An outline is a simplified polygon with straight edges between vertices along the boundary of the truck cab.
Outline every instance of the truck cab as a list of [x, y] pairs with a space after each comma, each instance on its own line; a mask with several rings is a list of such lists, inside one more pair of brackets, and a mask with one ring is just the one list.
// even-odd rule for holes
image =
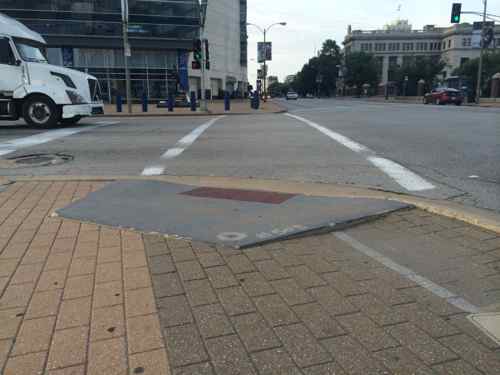
[[32, 126], [43, 127], [51, 127], [59, 124], [74, 124], [84, 117], [103, 113], [103, 107], [100, 88], [98, 81], [95, 77], [75, 70], [49, 64], [45, 55], [46, 43], [42, 36], [15, 20], [0, 13], [0, 120], [16, 120], [22, 117], [26, 123]]

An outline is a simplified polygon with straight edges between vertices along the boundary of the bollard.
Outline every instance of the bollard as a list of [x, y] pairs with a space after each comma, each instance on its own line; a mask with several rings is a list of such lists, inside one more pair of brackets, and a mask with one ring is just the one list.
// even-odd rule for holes
[[167, 103], [169, 113], [174, 111], [174, 98], [173, 94], [169, 94], [168, 96]]
[[260, 97], [258, 91], [255, 96], [256, 96], [256, 98], [255, 109], [258, 110], [260, 106]]
[[225, 93], [224, 100], [224, 110], [226, 111], [230, 111], [230, 97], [229, 92], [226, 91]]
[[197, 108], [196, 101], [196, 94], [195, 92], [191, 92], [190, 98], [191, 100], [191, 111], [196, 111], [196, 106]]
[[142, 111], [144, 112], [148, 112], [148, 98], [146, 94], [143, 94], [142, 99]]
[[116, 109], [117, 113], [121, 113], [122, 111], [122, 107], [123, 103], [122, 100], [122, 96], [120, 95], [119, 94], [116, 98]]

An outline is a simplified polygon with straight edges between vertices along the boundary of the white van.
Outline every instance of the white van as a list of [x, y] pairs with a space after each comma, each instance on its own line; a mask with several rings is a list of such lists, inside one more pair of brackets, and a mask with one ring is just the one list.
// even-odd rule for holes
[[0, 13], [0, 120], [16, 120], [22, 117], [28, 125], [44, 127], [54, 126], [58, 123], [65, 124], [75, 124], [83, 117], [103, 113], [103, 106], [99, 83], [95, 77], [78, 71], [48, 64], [45, 53], [46, 43], [42, 36], [15, 20]]

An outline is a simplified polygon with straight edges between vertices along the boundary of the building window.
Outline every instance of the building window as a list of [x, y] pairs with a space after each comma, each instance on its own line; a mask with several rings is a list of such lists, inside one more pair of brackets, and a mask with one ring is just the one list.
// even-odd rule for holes
[[428, 43], [422, 42], [417, 42], [416, 45], [416, 50], [419, 51], [424, 51], [428, 49]]
[[389, 43], [388, 48], [389, 51], [399, 51], [400, 47], [400, 43]]
[[361, 51], [366, 52], [371, 52], [372, 50], [372, 44], [370, 43], [361, 43]]
[[412, 43], [403, 43], [402, 47], [403, 51], [413, 51], [414, 47], [414, 44]]
[[375, 51], [382, 52], [386, 50], [386, 43], [375, 43]]
[[452, 40], [450, 40], [452, 39], [448, 40], [448, 48], [451, 48]]
[[389, 59], [389, 67], [392, 68], [396, 67], [398, 64], [398, 56], [390, 56]]

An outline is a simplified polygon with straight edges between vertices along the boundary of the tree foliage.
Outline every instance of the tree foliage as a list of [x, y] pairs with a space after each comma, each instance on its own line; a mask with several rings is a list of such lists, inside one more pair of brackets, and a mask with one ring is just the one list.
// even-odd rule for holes
[[284, 83], [276, 82], [274, 82], [268, 87], [268, 91], [272, 98], [273, 97], [278, 97], [286, 95], [286, 93], [290, 90], [290, 86], [288, 84]]
[[328, 39], [323, 43], [322, 48], [318, 56], [311, 58], [308, 62], [297, 75], [295, 80], [291, 86], [300, 94], [304, 96], [308, 94], [318, 94], [326, 96], [334, 95], [336, 90], [336, 81], [338, 74], [338, 67], [342, 61], [341, 49], [334, 40]]
[[[484, 54], [483, 62], [482, 79], [482, 86], [481, 84], [483, 90], [487, 88], [490, 80], [493, 75], [500, 72], [500, 51], [489, 51]], [[477, 85], [477, 80], [479, 61], [479, 57], [468, 61], [460, 67], [453, 71], [453, 75], [460, 76], [469, 79], [475, 92]]]
[[379, 80], [379, 74], [380, 68], [378, 63], [373, 54], [362, 52], [354, 52], [348, 54], [345, 58], [345, 83], [350, 86], [356, 86], [360, 89], [365, 84], [369, 84], [373, 87], [375, 87]]
[[[391, 80], [395, 81], [399, 86], [401, 93], [412, 96], [417, 95], [417, 87], [418, 81], [423, 80], [425, 81], [425, 88], [427, 92], [436, 84], [437, 76], [442, 73], [443, 69], [446, 67], [446, 63], [443, 61], [430, 56], [419, 56], [414, 58], [408, 63], [404, 64], [400, 67], [396, 67], [392, 72], [391, 76]], [[405, 84], [405, 78], [408, 79]], [[406, 85], [406, 92], [404, 92], [405, 87]]]

